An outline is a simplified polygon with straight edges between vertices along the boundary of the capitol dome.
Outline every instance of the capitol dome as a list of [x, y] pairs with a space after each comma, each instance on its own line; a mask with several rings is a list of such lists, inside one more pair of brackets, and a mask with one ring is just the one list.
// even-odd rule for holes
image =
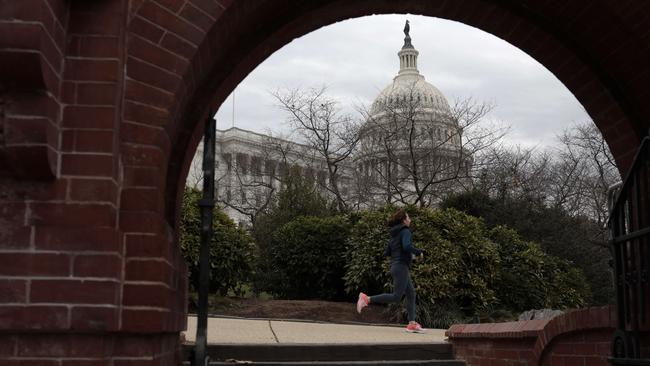
[[383, 112], [390, 108], [394, 108], [407, 101], [412, 97], [414, 101], [413, 105], [416, 105], [420, 109], [430, 109], [434, 112], [446, 114], [450, 114], [450, 107], [445, 97], [440, 90], [425, 80], [423, 75], [399, 75], [395, 77], [393, 82], [381, 91], [372, 104], [371, 111], [371, 115], [375, 115]]
[[360, 131], [357, 151], [354, 157], [354, 163], [358, 176], [359, 194], [372, 205], [388, 202], [413, 203], [428, 205], [436, 202], [442, 197], [441, 192], [453, 192], [469, 172], [472, 160], [462, 145], [463, 130], [453, 116], [447, 100], [440, 90], [426, 81], [417, 68], [418, 52], [411, 43], [409, 22], [406, 20], [404, 44], [398, 53], [400, 64], [399, 72], [390, 84], [381, 91], [372, 104], [366, 120]]
[[412, 107], [430, 112], [438, 113], [447, 115], [451, 112], [447, 100], [440, 90], [425, 80], [424, 76], [420, 74], [417, 68], [417, 59], [419, 52], [412, 46], [410, 37], [407, 33], [402, 49], [398, 53], [400, 61], [400, 69], [397, 76], [394, 77], [393, 82], [382, 90], [372, 104], [370, 112], [371, 117], [376, 117], [380, 114], [388, 110], [392, 110], [408, 104]]

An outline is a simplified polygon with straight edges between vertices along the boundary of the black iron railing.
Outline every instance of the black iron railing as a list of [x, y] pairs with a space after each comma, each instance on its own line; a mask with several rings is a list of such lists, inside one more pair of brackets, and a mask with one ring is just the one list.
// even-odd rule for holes
[[210, 249], [213, 233], [213, 210], [215, 205], [214, 201], [215, 179], [215, 145], [216, 123], [212, 116], [210, 112], [205, 124], [203, 144], [203, 195], [201, 200], [198, 204], [201, 210], [201, 238], [199, 264], [200, 273], [199, 278], [198, 298], [197, 321], [197, 330], [195, 344], [195, 349], [192, 362], [192, 366], [204, 366], [208, 364], [209, 360], [207, 353], [207, 328], [208, 296], [210, 277]]
[[609, 221], [610, 243], [613, 258], [616, 294], [617, 328], [612, 345], [612, 356], [609, 361], [614, 365], [650, 365], [650, 358], [646, 343], [650, 341], [650, 181], [650, 137], [646, 137], [642, 142], [631, 168], [622, 184], [617, 190], [618, 194], [611, 209]]

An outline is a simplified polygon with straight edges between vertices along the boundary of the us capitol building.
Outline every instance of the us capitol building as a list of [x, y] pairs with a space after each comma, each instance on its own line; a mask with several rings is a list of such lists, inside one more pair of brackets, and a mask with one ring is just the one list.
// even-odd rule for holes
[[[412, 46], [408, 21], [406, 21], [404, 45], [398, 53], [400, 68], [392, 83], [383, 89], [372, 104], [361, 129], [357, 149], [343, 168], [339, 178], [339, 190], [353, 208], [365, 208], [389, 202], [405, 202], [432, 205], [443, 189], [449, 191], [458, 180], [450, 178], [463, 176], [471, 167], [471, 157], [464, 153], [461, 143], [462, 130], [453, 118], [446, 98], [436, 87], [426, 81], [417, 69], [418, 51]], [[329, 184], [326, 161], [310, 146], [234, 127], [216, 131], [216, 173], [217, 199], [230, 217], [241, 224], [249, 223], [251, 216], [268, 205], [273, 194], [282, 188], [281, 178], [290, 168], [296, 170], [322, 188]], [[186, 183], [200, 188], [202, 145], [199, 145]], [[422, 189], [425, 184], [430, 189]]]

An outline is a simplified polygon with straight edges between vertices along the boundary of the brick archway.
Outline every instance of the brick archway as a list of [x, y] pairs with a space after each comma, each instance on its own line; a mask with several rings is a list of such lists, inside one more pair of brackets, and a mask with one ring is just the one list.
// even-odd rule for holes
[[77, 358], [104, 360], [148, 359], [156, 363], [170, 362], [175, 356], [174, 345], [184, 322], [185, 269], [174, 242], [180, 192], [209, 107], [217, 107], [240, 80], [277, 49], [295, 38], [336, 21], [377, 13], [409, 12], [455, 20], [487, 31], [519, 47], [548, 68], [574, 93], [603, 133], [622, 169], [626, 171], [640, 139], [648, 131], [650, 64], [650, 6], [632, 1], [615, 4], [547, 1], [471, 0], [455, 1], [325, 0], [303, 1], [275, 0], [103, 0], [97, 1], [29, 0], [0, 4], [0, 198], [0, 360], [32, 357], [36, 348], [38, 357], [62, 360]]
[[[635, 90], [643, 93], [644, 81], [650, 80], [645, 64], [650, 55], [646, 43], [629, 35], [635, 30], [622, 27], [600, 27], [599, 23], [624, 25], [628, 16], [633, 18], [635, 9], [603, 6], [586, 9], [579, 5], [555, 4], [533, 4], [523, 7], [508, 2], [468, 0], [451, 4], [423, 4], [419, 1], [403, 1], [398, 4], [388, 1], [314, 1], [307, 4], [295, 4], [290, 1], [236, 2], [227, 7], [215, 5], [208, 1], [160, 3], [145, 2], [137, 8], [129, 27], [128, 65], [132, 65], [126, 77], [136, 81], [126, 84], [125, 119], [146, 123], [147, 117], [129, 114], [129, 93], [158, 106], [173, 104], [162, 116], [169, 141], [164, 144], [165, 154], [170, 157], [167, 168], [166, 219], [173, 223], [177, 200], [176, 187], [181, 187], [201, 129], [197, 127], [209, 108], [218, 106], [239, 82], [270, 54], [295, 38], [326, 25], [349, 18], [379, 13], [414, 13], [456, 20], [481, 29], [505, 40], [529, 54], [555, 74], [582, 104], [603, 133], [624, 173], [635, 151], [636, 143], [646, 132], [648, 126], [643, 117], [649, 109], [641, 104], [642, 96], [633, 96]], [[152, 76], [152, 66], [166, 70], [164, 77]], [[181, 57], [169, 57], [168, 50]]]

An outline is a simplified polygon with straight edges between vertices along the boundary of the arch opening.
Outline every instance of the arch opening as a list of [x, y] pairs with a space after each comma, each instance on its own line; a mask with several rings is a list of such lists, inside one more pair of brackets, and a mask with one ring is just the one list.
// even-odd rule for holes
[[[172, 224], [177, 221], [179, 194], [178, 187], [182, 186], [195, 148], [200, 138], [200, 124], [212, 106], [220, 105], [244, 77], [271, 54], [293, 39], [329, 24], [346, 19], [372, 14], [413, 13], [459, 21], [497, 36], [526, 52], [556, 75], [584, 106], [607, 140], [622, 170], [626, 169], [634, 153], [631, 141], [639, 141], [644, 132], [644, 124], [640, 121], [638, 107], [633, 105], [612, 79], [612, 75], [598, 65], [598, 58], [590, 55], [600, 50], [594, 45], [576, 40], [577, 36], [561, 32], [566, 25], [559, 19], [555, 22], [543, 19], [518, 5], [467, 1], [456, 7], [420, 4], [416, 1], [408, 1], [397, 4], [359, 1], [344, 4], [317, 2], [299, 7], [271, 6], [270, 2], [261, 3], [253, 9], [241, 4], [232, 4], [211, 26], [191, 62], [203, 64], [201, 75], [193, 75], [196, 81], [194, 87], [185, 92], [172, 109], [176, 112], [167, 121], [171, 147], [166, 175], [166, 220]], [[552, 11], [539, 5], [539, 12]]]

